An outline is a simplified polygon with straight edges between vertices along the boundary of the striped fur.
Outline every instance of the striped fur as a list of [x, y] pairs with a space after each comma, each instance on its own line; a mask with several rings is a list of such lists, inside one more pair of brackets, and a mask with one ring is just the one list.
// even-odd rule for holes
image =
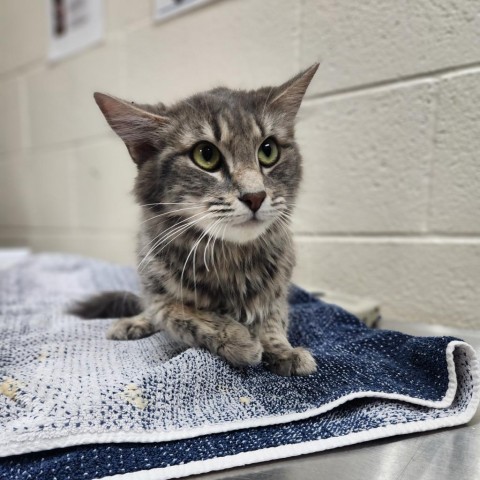
[[[134, 190], [143, 214], [138, 243], [139, 273], [142, 283], [142, 303], [145, 309], [135, 317], [119, 319], [108, 332], [109, 338], [123, 340], [143, 337], [163, 329], [187, 345], [204, 347], [236, 366], [253, 365], [263, 360], [271, 370], [281, 375], [306, 375], [316, 370], [315, 362], [309, 352], [301, 348], [292, 348], [287, 339], [288, 316], [287, 289], [295, 261], [289, 224], [301, 176], [301, 158], [294, 136], [294, 120], [306, 89], [318, 66], [314, 65], [281, 86], [250, 91], [241, 91], [219, 88], [193, 96], [170, 107], [137, 105], [101, 94], [95, 97], [108, 122], [125, 143], [139, 170]], [[221, 168], [213, 173], [203, 170], [192, 161], [189, 152], [200, 141], [209, 141], [219, 149], [223, 157]], [[271, 168], [261, 167], [256, 154], [260, 146], [267, 137], [273, 137], [279, 146], [281, 159]], [[264, 191], [266, 197], [255, 214], [239, 197]]]

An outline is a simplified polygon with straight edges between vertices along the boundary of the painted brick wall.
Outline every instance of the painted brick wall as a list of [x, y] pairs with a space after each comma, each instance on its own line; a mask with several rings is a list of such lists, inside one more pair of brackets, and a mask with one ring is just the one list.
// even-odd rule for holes
[[307, 286], [317, 286], [376, 297], [383, 303], [385, 316], [414, 321], [434, 322], [480, 328], [480, 5], [477, 0], [320, 0], [222, 0], [165, 23], [154, 24], [151, 19], [152, 3], [148, 0], [106, 0], [107, 37], [103, 44], [55, 65], [46, 63], [47, 23], [43, 1], [3, 0], [0, 4], [0, 245], [29, 245], [36, 249], [75, 252], [132, 264], [137, 213], [130, 195], [135, 169], [120, 141], [110, 131], [90, 96], [95, 89], [138, 101], [169, 101], [221, 83], [244, 89], [279, 82], [319, 59], [323, 62], [300, 113], [297, 133], [304, 153], [306, 175], [294, 225], [299, 255], [295, 281]]

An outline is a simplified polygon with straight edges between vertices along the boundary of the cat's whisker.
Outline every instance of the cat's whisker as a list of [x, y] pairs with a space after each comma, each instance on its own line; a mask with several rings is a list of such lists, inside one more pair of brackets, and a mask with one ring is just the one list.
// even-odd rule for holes
[[282, 221], [289, 222], [291, 221], [291, 217], [290, 217], [283, 212], [282, 212], [278, 215], [277, 219], [281, 220]]
[[[179, 228], [173, 232], [167, 237], [157, 242], [148, 254], [144, 257], [143, 261], [146, 262], [152, 254], [156, 248], [157, 248], [169, 238], [173, 236], [157, 253], [156, 251], [156, 255], [160, 254], [169, 244], [192, 227], [197, 223], [203, 219], [203, 218], [196, 221], [192, 222]], [[147, 263], [141, 268], [139, 268], [139, 272], [143, 271], [147, 267]]]
[[291, 228], [290, 227], [291, 221], [291, 217], [284, 216], [280, 216], [281, 221], [287, 225], [287, 227]]
[[291, 218], [290, 214], [286, 211], [279, 211], [278, 214], [277, 219], [290, 220]]
[[164, 230], [162, 230], [156, 235], [147, 243], [143, 246], [142, 250], [139, 253], [140, 255], [144, 253], [149, 247], [150, 245], [154, 243], [160, 238], [164, 235], [168, 234], [168, 232], [173, 230], [185, 223], [186, 223], [191, 220], [191, 216], [187, 219], [177, 221], [174, 225], [173, 225]]
[[163, 230], [149, 242], [146, 244], [140, 253], [142, 253], [153, 243], [160, 237], [168, 232], [173, 229], [180, 225], [187, 223], [193, 218], [205, 213], [206, 212], [200, 212], [196, 214], [194, 214], [185, 219], [181, 220], [177, 222], [172, 226], [164, 230]]
[[[214, 241], [213, 244], [215, 243], [216, 237], [216, 229], [211, 228], [213, 229], [209, 235], [209, 239], [205, 247], [204, 252], [204, 262], [206, 267], [207, 267], [206, 256], [210, 242], [213, 237]], [[220, 226], [221, 228], [221, 225], [223, 218], [221, 218], [215, 222], [214, 227]], [[213, 251], [212, 252], [211, 259], [212, 261], [213, 266], [214, 264], [213, 256]], [[208, 268], [207, 269], [209, 272]]]
[[[180, 283], [181, 291], [182, 305], [184, 304], [183, 299], [183, 281], [185, 270], [186, 267], [189, 259], [192, 254], [192, 252], [196, 249], [203, 238], [207, 235], [210, 230], [215, 224], [216, 223], [214, 223], [206, 229], [203, 233], [204, 234], [200, 234], [199, 239], [194, 244], [191, 249], [185, 261], [181, 276]], [[195, 295], [195, 299], [196, 297], [196, 285], [194, 281]], [[195, 264], [194, 267], [195, 269]], [[195, 305], [196, 307], [196, 302]]]
[[262, 112], [261, 118], [264, 118], [265, 116], [265, 111], [268, 103], [270, 99], [270, 97], [274, 89], [274, 87], [271, 87], [266, 99], [263, 107]]
[[198, 307], [197, 302], [197, 298], [196, 279], [196, 254], [198, 246], [194, 248], [193, 259], [192, 257], [193, 269], [193, 273], [194, 293], [194, 299], [195, 309], [199, 308]]
[[285, 219], [280, 216], [278, 219], [279, 225], [284, 232], [291, 247], [292, 249], [293, 247], [293, 242], [290, 230], [289, 229], [289, 225], [287, 224]]
[[[172, 242], [182, 234], [192, 227], [206, 218], [207, 217], [203, 217], [201, 218], [196, 220], [187, 226], [181, 227], [184, 228], [184, 229], [178, 233], [178, 231], [174, 233], [173, 232], [174, 237], [161, 248], [157, 253], [157, 256], [162, 251]], [[176, 235], [174, 234], [177, 233]]]
[[[207, 250], [208, 252], [208, 247], [212, 239], [212, 237], [213, 231], [212, 234], [209, 234], [209, 238], [205, 247], [204, 252], [203, 259], [204, 257], [204, 264], [207, 271], [209, 272], [211, 270], [209, 270], [206, 258]], [[219, 219], [218, 223], [220, 221]]]
[[265, 230], [258, 238], [259, 241], [263, 243], [264, 246], [268, 247], [267, 241], [265, 237], [266, 237], [268, 230]]
[[208, 210], [208, 211], [213, 212], [233, 212], [234, 210], [234, 209], [230, 207], [223, 208], [219, 208], [213, 209], [211, 206]]
[[[198, 308], [197, 301], [196, 278], [196, 253], [201, 241], [209, 231], [214, 226], [216, 222], [214, 222], [214, 224], [207, 229], [200, 237], [197, 241], [192, 248], [193, 252], [192, 262], [193, 266], [193, 271], [194, 293], [194, 302], [196, 310]], [[188, 259], [191, 253], [191, 250], [190, 252], [185, 263], [184, 268], [184, 270], [188, 260]], [[182, 270], [182, 274], [183, 276], [183, 272]]]
[[199, 205], [195, 202], [156, 202], [158, 203], [141, 204], [140, 207], [152, 206], [169, 205]]
[[[211, 215], [204, 212], [199, 213], [205, 215], [200, 218], [193, 221], [192, 222], [191, 218], [200, 214], [193, 215], [189, 219], [181, 221], [176, 224], [181, 223], [183, 224], [168, 233], [165, 236], [163, 231], [159, 236], [161, 237], [151, 248], [140, 263], [137, 268], [140, 269], [140, 267], [147, 259], [152, 252], [165, 241], [173, 235], [177, 234], [177, 233], [181, 234], [197, 223], [198, 223]], [[174, 237], [171, 241], [166, 244], [168, 245], [172, 241], [178, 237]], [[171, 229], [171, 226], [167, 231]], [[162, 251], [165, 245], [160, 251]], [[185, 224], [186, 220], [188, 222]]]
[[154, 219], [167, 215], [175, 213], [182, 211], [189, 210], [197, 208], [202, 208], [199, 206], [190, 206], [192, 207], [187, 207], [170, 211], [168, 211], [158, 215], [156, 215], [145, 220], [141, 222], [141, 224], [145, 223]]
[[200, 115], [200, 113], [198, 109], [191, 103], [186, 101], [184, 101], [184, 103], [194, 110], [196, 113]]
[[[176, 235], [172, 240], [178, 237], [177, 233], [180, 232], [180, 234], [187, 230], [191, 227], [207, 218], [211, 216], [211, 214], [203, 212], [201, 212], [198, 214], [192, 215], [187, 222], [185, 220], [181, 222], [178, 222], [174, 225], [183, 224], [168, 233], [162, 238], [157, 242], [156, 248], [162, 243], [169, 238]], [[199, 215], [203, 215], [201, 217], [194, 220], [191, 219]], [[167, 246], [169, 242], [159, 251], [162, 251], [165, 246]], [[166, 232], [171, 229], [167, 229]]]
[[283, 230], [284, 230], [287, 235], [288, 233], [288, 237], [290, 237], [290, 235], [289, 226], [284, 219], [280, 218], [278, 220], [279, 224]]
[[[170, 234], [164, 238], [160, 239], [152, 248], [152, 251], [157, 248], [169, 238], [172, 237], [166, 244], [162, 246], [162, 248], [155, 254], [158, 255], [171, 243], [177, 238], [188, 230], [196, 224], [203, 220], [205, 217], [196, 220], [189, 223], [178, 228], [174, 231], [170, 232]], [[144, 258], [145, 261], [149, 256], [150, 252]], [[171, 262], [170, 265], [171, 267]]]
[[224, 258], [225, 264], [226, 266], [227, 262], [227, 258], [225, 252], [225, 241], [224, 237], [225, 237], [226, 230], [229, 224], [228, 220], [225, 224], [222, 235], [222, 250]]
[[297, 205], [293, 202], [292, 202], [284, 200], [285, 201], [278, 201], [272, 202], [272, 206], [277, 208], [280, 207], [287, 207], [287, 208], [291, 207], [295, 207]]
[[[211, 252], [211, 256], [212, 264], [218, 280], [220, 284], [220, 279], [218, 273], [215, 263], [215, 243], [222, 228], [223, 222], [219, 222], [219, 226], [217, 230], [214, 233], [214, 240], [212, 244]], [[208, 243], [207, 246], [208, 248]]]
[[[211, 118], [215, 118], [215, 116], [213, 115], [208, 103], [205, 98], [202, 98], [202, 101], [206, 110]], [[206, 122], [209, 124], [210, 126], [210, 122]]]

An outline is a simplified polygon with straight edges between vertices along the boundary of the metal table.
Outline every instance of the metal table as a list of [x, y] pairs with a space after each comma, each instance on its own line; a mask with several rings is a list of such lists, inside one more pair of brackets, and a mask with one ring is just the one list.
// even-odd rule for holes
[[[222, 479], [239, 480], [309, 480], [314, 479], [357, 480], [407, 480], [411, 479], [434, 480], [450, 479], [467, 480], [480, 479], [480, 409], [468, 425], [429, 432], [395, 437], [293, 458], [260, 464], [192, 477], [201, 480], [218, 480]], [[387, 321], [382, 321], [380, 328], [391, 329], [419, 336], [447, 335], [462, 338], [480, 352], [480, 331], [463, 330], [447, 327]]]

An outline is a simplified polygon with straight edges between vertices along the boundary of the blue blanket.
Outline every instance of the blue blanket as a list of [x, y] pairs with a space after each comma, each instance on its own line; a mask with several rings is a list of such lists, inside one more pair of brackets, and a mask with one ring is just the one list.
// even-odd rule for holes
[[311, 348], [319, 367], [315, 376], [284, 378], [269, 373], [261, 366], [237, 370], [202, 349], [187, 349], [162, 333], [138, 341], [112, 342], [103, 337], [109, 321], [83, 321], [62, 313], [70, 301], [100, 290], [138, 290], [137, 279], [132, 269], [72, 256], [38, 255], [0, 274], [0, 430], [0, 478], [91, 479], [131, 473], [127, 478], [170, 478], [329, 449], [373, 439], [467, 423], [474, 414], [479, 401], [479, 371], [473, 348], [459, 340], [447, 337], [418, 338], [395, 332], [370, 329], [342, 309], [321, 302], [294, 286], [290, 294], [291, 342]]

